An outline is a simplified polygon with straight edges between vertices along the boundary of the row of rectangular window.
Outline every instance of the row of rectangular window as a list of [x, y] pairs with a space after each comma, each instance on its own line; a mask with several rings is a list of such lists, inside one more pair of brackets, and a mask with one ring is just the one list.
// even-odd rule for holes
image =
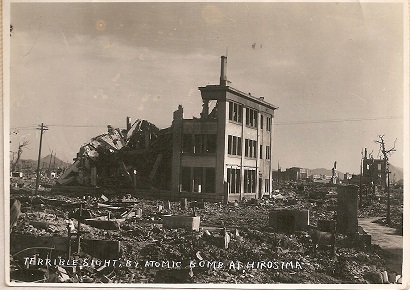
[[[232, 168], [227, 168], [227, 178], [229, 186], [229, 192], [232, 193], [240, 193], [241, 191], [241, 180], [240, 169]], [[245, 169], [244, 172], [244, 193], [255, 193], [256, 191], [256, 170], [252, 169]], [[270, 181], [269, 179], [265, 179], [265, 192], [270, 192]]]
[[183, 134], [182, 147], [182, 152], [185, 153], [199, 154], [206, 153], [216, 153], [216, 143], [217, 135], [215, 134]]
[[[229, 186], [229, 192], [232, 193], [240, 193], [241, 191], [241, 183], [242, 185], [241, 178], [240, 169], [231, 168], [227, 168], [227, 179]], [[256, 170], [254, 169], [245, 169], [244, 172], [244, 193], [256, 193]]]
[[[242, 115], [243, 109], [243, 105], [233, 102], [229, 102], [229, 120], [234, 121], [240, 123], [242, 123], [243, 120]], [[250, 108], [246, 108], [246, 120], [245, 124], [250, 127], [256, 128], [257, 126], [258, 115], [258, 111]], [[267, 131], [271, 131], [271, 117], [266, 117], [266, 129]], [[263, 129], [263, 115], [261, 115], [260, 120], [261, 125], [261, 129]]]
[[246, 125], [252, 127], [256, 128], [257, 127], [257, 123], [258, 111], [250, 108], [246, 108]]
[[244, 192], [247, 193], [255, 193], [256, 191], [256, 170], [250, 169], [245, 169], [244, 172]]
[[240, 175], [241, 177], [240, 170], [241, 169], [227, 168], [227, 179], [229, 186], [229, 192], [232, 193], [240, 193], [241, 191], [241, 180]]
[[[228, 154], [241, 156], [242, 155], [241, 144], [242, 146], [241, 137], [236, 136], [228, 135]], [[255, 140], [245, 139], [245, 157], [256, 158], [256, 149], [257, 143]], [[266, 146], [265, 158], [270, 160], [271, 155], [270, 146]], [[260, 157], [258, 158], [262, 159], [263, 157], [263, 147], [264, 146], [260, 145]]]
[[234, 121], [240, 123], [242, 123], [242, 118], [243, 106], [237, 103], [231, 102], [229, 102], [229, 120]]
[[209, 167], [181, 167], [180, 191], [182, 192], [215, 193], [215, 168]]
[[256, 149], [257, 143], [255, 140], [245, 139], [245, 157], [255, 158], [257, 157], [256, 153]]
[[233, 155], [242, 155], [242, 148], [241, 137], [234, 136], [230, 135], [228, 135], [228, 154]]

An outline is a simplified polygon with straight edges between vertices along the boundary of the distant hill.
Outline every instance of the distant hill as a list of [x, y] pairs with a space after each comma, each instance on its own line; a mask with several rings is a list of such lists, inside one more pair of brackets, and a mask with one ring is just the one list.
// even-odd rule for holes
[[[54, 158], [54, 155], [51, 160], [51, 168], [55, 167], [56, 168], [66, 168], [70, 166], [72, 164], [63, 161], [58, 158], [59, 157]], [[37, 160], [27, 159], [20, 159], [19, 164], [20, 168], [37, 168]], [[50, 164], [50, 160], [51, 156], [50, 154], [40, 159], [40, 167], [43, 168], [48, 168]]]
[[403, 169], [399, 167], [393, 166], [395, 165], [390, 164], [389, 168], [391, 173], [390, 177], [390, 181], [391, 180], [395, 179], [393, 180], [397, 181], [401, 179], [403, 179]]

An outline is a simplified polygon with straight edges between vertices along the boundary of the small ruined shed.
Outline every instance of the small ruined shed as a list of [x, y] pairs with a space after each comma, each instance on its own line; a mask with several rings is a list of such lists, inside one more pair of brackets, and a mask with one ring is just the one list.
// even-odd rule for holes
[[171, 167], [167, 163], [170, 159], [172, 152], [169, 150], [171, 137], [167, 135], [167, 130], [160, 130], [153, 124], [145, 120], [137, 120], [131, 125], [127, 117], [127, 129], [122, 130], [113, 127], [109, 125], [107, 132], [91, 139], [91, 141], [81, 147], [73, 163], [57, 181], [57, 186], [89, 186], [112, 187], [152, 187], [153, 183], [159, 186], [163, 185], [156, 178], [160, 180], [167, 180], [167, 178], [161, 177], [165, 173], [157, 171], [160, 166], [164, 168]]

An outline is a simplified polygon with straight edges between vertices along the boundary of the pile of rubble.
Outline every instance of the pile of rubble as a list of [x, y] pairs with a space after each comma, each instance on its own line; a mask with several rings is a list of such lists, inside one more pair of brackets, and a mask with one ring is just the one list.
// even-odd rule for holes
[[[141, 199], [130, 196], [113, 196], [95, 195], [77, 196], [44, 194], [37, 196], [13, 195], [21, 204], [21, 213], [11, 232], [11, 277], [13, 281], [24, 281], [88, 283], [371, 283], [396, 282], [393, 278], [386, 279], [378, 274], [385, 272], [384, 261], [386, 253], [374, 245], [363, 249], [346, 235], [336, 233], [334, 250], [316, 248], [321, 243], [314, 240], [312, 232], [306, 230], [284, 233], [276, 232], [269, 224], [269, 212], [276, 209], [293, 210], [310, 210], [310, 219], [312, 226], [316, 226], [319, 220], [332, 220], [335, 211], [328, 205], [334, 203], [334, 196], [328, 192], [326, 202], [306, 197], [300, 193], [282, 189], [269, 199], [237, 202], [228, 204], [180, 201], [175, 202]], [[164, 220], [170, 216], [199, 217], [201, 221], [200, 230], [194, 231], [184, 228], [169, 228], [164, 226]], [[44, 265], [47, 258], [51, 260], [50, 265]], [[279, 193], [286, 198], [276, 198]], [[66, 264], [58, 263], [62, 259]], [[119, 226], [112, 227], [107, 224]]]

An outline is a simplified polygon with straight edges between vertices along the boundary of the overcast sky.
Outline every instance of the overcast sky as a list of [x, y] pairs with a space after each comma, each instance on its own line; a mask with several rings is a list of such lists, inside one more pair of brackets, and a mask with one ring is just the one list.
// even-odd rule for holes
[[44, 137], [43, 156], [55, 151], [60, 159], [72, 161], [81, 146], [95, 136], [105, 132], [108, 124], [124, 129], [127, 115], [134, 119], [146, 119], [161, 128], [170, 127], [173, 111], [182, 103], [186, 119], [199, 115], [201, 108], [200, 86], [219, 83], [220, 57], [228, 52], [228, 77], [233, 87], [256, 96], [264, 96], [265, 100], [279, 107], [275, 115], [273, 159], [275, 167], [279, 159], [282, 168], [294, 166], [312, 168], [325, 167], [331, 169], [335, 160], [341, 172], [359, 172], [361, 151], [365, 146], [376, 158], [380, 150], [374, 140], [383, 133], [389, 149], [397, 139], [396, 151], [391, 158], [391, 164], [403, 167], [403, 3], [358, 3], [63, 3], [11, 3], [11, 22], [13, 29], [11, 40], [11, 70], [10, 123], [13, 131], [10, 150], [15, 151], [20, 140], [31, 140], [30, 150], [25, 151], [22, 158], [37, 158], [40, 131], [33, 129], [42, 122], [50, 127]]

